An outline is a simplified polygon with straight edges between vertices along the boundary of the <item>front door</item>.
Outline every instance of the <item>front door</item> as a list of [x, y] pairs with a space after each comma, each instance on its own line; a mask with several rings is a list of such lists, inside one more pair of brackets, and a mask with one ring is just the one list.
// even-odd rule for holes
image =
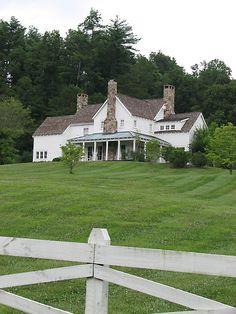
[[97, 158], [98, 160], [102, 160], [103, 158], [103, 147], [102, 146], [98, 146], [97, 151]]

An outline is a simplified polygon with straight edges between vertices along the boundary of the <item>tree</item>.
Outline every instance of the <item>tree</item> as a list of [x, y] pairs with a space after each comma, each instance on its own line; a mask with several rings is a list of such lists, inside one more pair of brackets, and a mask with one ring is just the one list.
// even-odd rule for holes
[[160, 145], [158, 141], [156, 140], [150, 140], [146, 145], [146, 160], [150, 162], [154, 163], [158, 161], [160, 156]]
[[208, 153], [208, 157], [212, 162], [214, 166], [221, 167], [229, 169], [230, 174], [232, 174], [232, 171], [236, 164], [236, 128], [233, 124], [229, 123], [229, 124], [216, 128], [213, 134], [210, 138], [208, 147], [207, 151]]
[[0, 101], [0, 148], [1, 152], [0, 157], [0, 162], [1, 164], [13, 162], [17, 162], [17, 152], [16, 145], [19, 138], [32, 127], [32, 120], [30, 116], [30, 110], [23, 107], [22, 103], [18, 100], [12, 97], [9, 98], [5, 98]]
[[74, 169], [78, 164], [79, 160], [80, 161], [84, 154], [83, 148], [82, 146], [78, 147], [74, 144], [70, 142], [69, 141], [66, 145], [62, 146], [61, 145], [62, 153], [62, 157], [61, 159], [64, 163], [66, 165], [69, 167], [69, 173], [72, 174]]
[[190, 144], [190, 149], [192, 153], [199, 152], [200, 152], [204, 153], [207, 147], [209, 140], [209, 131], [207, 127], [203, 128], [199, 128], [195, 130], [192, 141], [191, 146]]

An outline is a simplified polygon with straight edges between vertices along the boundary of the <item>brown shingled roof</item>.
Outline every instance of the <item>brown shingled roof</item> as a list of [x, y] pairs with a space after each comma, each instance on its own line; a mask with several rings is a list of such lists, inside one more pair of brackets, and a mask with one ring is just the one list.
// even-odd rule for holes
[[154, 99], [142, 100], [128, 96], [120, 94], [117, 95], [118, 98], [125, 106], [130, 112], [133, 116], [136, 116], [144, 118], [153, 120], [161, 108], [164, 103], [163, 99]]
[[187, 113], [182, 113], [170, 115], [170, 116], [161, 120], [156, 121], [156, 123], [163, 122], [168, 122], [180, 121], [186, 119], [188, 119], [185, 123], [180, 131], [174, 130], [162, 131], [158, 131], [154, 133], [161, 133], [174, 132], [172, 133], [181, 132], [189, 132], [197, 119], [201, 113], [202, 112], [189, 112]]
[[32, 136], [36, 136], [53, 135], [62, 134], [70, 124], [77, 123], [84, 123], [93, 122], [92, 118], [102, 105], [103, 104], [95, 104], [93, 105], [88, 105], [84, 107], [83, 107], [74, 115], [63, 116], [51, 117], [47, 117], [44, 121], [35, 132]]

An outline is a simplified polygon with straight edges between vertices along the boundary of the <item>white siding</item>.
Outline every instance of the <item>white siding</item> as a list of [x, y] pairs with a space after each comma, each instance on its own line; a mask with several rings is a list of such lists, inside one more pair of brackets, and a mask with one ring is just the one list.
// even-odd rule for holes
[[[51, 135], [49, 136], [35, 136], [34, 139], [33, 159], [33, 162], [48, 161], [52, 161], [54, 158], [59, 157], [62, 155], [61, 149], [60, 147], [66, 143], [66, 138], [62, 135]], [[43, 152], [47, 151], [47, 159], [36, 159], [36, 153], [43, 151]]]
[[107, 104], [105, 103], [100, 109], [96, 115], [94, 117], [94, 133], [102, 133], [103, 131], [103, 129], [101, 127], [101, 121], [102, 123], [105, 119], [107, 114]]
[[189, 133], [181, 133], [175, 132], [177, 133], [165, 132], [160, 133], [156, 133], [155, 136], [170, 143], [172, 146], [177, 147], [184, 147], [185, 150], [188, 151], [190, 142]]
[[66, 138], [69, 139], [81, 136], [85, 135], [84, 134], [84, 128], [88, 128], [88, 134], [90, 134], [94, 133], [94, 127], [93, 123], [87, 123], [83, 124], [76, 124], [70, 125], [63, 133]]
[[162, 106], [162, 107], [157, 114], [154, 119], [156, 121], [163, 119], [164, 119], [164, 108], [163, 107], [165, 106]]
[[203, 128], [207, 126], [205, 121], [203, 115], [201, 114], [196, 121], [191, 129], [189, 134], [190, 138], [190, 143], [192, 140], [193, 136], [196, 129]]

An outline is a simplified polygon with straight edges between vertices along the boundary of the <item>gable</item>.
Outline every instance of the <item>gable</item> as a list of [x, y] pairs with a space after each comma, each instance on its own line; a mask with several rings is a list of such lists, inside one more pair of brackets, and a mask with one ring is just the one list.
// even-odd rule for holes
[[191, 113], [187, 113], [173, 114], [168, 117], [167, 117], [156, 122], [156, 126], [163, 124], [177, 124], [181, 123], [182, 125], [181, 129], [179, 130], [170, 130], [172, 129], [166, 130], [159, 130], [155, 132], [161, 133], [161, 132], [165, 133], [170, 132], [186, 132], [184, 133], [190, 132], [190, 131], [200, 116], [202, 116], [201, 112], [189, 112]]

